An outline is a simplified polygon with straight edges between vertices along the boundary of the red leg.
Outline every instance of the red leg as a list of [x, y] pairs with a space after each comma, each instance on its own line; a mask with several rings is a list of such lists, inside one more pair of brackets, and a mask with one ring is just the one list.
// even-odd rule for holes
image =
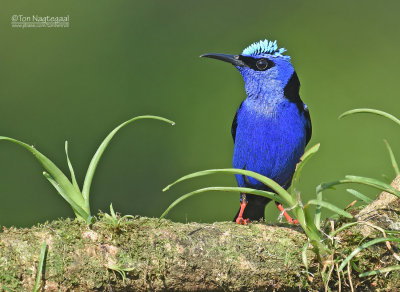
[[280, 203], [275, 202], [276, 205], [280, 212], [284, 214], [283, 215], [287, 221], [288, 223], [299, 224], [298, 220], [297, 219], [293, 220], [289, 214], [288, 214]]
[[247, 201], [246, 196], [245, 194], [241, 194], [240, 203], [240, 210], [237, 218], [236, 219], [236, 223], [239, 224], [246, 225], [251, 222], [250, 221], [249, 219], [243, 219], [243, 214], [248, 202]]

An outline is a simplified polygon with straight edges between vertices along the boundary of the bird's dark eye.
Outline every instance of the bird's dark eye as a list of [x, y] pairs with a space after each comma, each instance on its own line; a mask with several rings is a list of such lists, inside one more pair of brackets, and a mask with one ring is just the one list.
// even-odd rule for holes
[[265, 59], [259, 59], [258, 61], [257, 59], [256, 65], [257, 69], [262, 71], [267, 69], [268, 65], [268, 61]]

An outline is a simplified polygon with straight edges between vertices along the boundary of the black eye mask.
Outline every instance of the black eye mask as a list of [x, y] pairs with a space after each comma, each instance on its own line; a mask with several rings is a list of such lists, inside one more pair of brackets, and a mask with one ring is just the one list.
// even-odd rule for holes
[[275, 63], [272, 61], [265, 58], [260, 58], [258, 59], [251, 57], [240, 55], [239, 54], [238, 59], [242, 61], [250, 68], [257, 71], [264, 71], [271, 68], [275, 66]]

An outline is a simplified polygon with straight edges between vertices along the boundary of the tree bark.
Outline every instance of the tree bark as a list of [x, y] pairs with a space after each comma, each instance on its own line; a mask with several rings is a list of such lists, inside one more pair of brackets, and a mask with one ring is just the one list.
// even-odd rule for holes
[[[0, 289], [14, 291], [32, 291], [37, 273], [41, 244], [46, 241], [48, 248], [41, 283], [43, 291], [108, 291], [175, 290], [179, 291], [218, 290], [246, 291], [250, 290], [319, 291], [329, 286], [331, 290], [371, 289], [400, 287], [400, 274], [396, 271], [387, 276], [381, 275], [360, 279], [354, 269], [351, 275], [344, 273], [339, 276], [335, 273], [328, 274], [333, 261], [318, 263], [313, 253], [307, 250], [308, 273], [303, 263], [302, 250], [307, 240], [300, 227], [284, 224], [252, 223], [248, 227], [228, 222], [219, 222], [212, 224], [189, 223], [185, 224], [151, 218], [139, 217], [123, 221], [119, 227], [115, 227], [101, 215], [99, 220], [90, 226], [75, 220], [66, 219], [43, 224], [29, 229], [4, 228], [0, 236]], [[393, 230], [399, 230], [398, 209], [398, 198], [383, 192], [376, 200], [356, 214], [359, 224], [338, 234], [333, 249], [332, 258], [339, 256], [343, 258], [368, 238], [381, 237], [382, 233], [371, 225]], [[390, 251], [384, 243], [363, 251], [357, 259], [358, 269], [370, 270], [396, 264], [395, 254], [396, 250], [393, 245]], [[400, 176], [392, 183], [396, 188], [400, 188]], [[336, 228], [347, 221], [340, 220], [335, 222]]]

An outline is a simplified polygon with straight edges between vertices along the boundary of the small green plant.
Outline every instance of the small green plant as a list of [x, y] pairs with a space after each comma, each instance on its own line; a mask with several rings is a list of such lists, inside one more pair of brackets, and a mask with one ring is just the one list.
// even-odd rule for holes
[[[350, 276], [350, 266], [359, 273], [359, 277], [364, 277], [399, 270], [400, 266], [396, 265], [371, 271], [363, 272], [358, 268], [355, 261], [353, 261], [354, 257], [363, 250], [371, 246], [382, 243], [385, 243], [387, 247], [392, 253], [398, 262], [400, 258], [396, 253], [393, 252], [390, 242], [400, 242], [400, 238], [393, 236], [393, 235], [397, 233], [390, 230], [386, 230], [367, 222], [360, 221], [356, 222], [348, 223], [342, 226], [334, 232], [330, 234], [331, 239], [338, 233], [354, 225], [359, 224], [367, 225], [379, 231], [383, 234], [383, 237], [375, 238], [360, 245], [354, 250], [344, 259], [340, 258], [335, 260], [336, 263], [341, 265], [336, 267], [338, 274], [347, 266], [347, 271]], [[337, 185], [353, 183], [367, 185], [392, 194], [400, 198], [400, 192], [388, 184], [375, 179], [348, 175], [343, 179], [332, 182], [322, 184], [317, 187], [317, 191], [322, 197], [322, 191]], [[339, 119], [355, 114], [373, 114], [384, 117], [400, 125], [400, 120], [394, 116], [386, 112], [374, 109], [364, 108], [360, 108], [347, 111], [339, 116]], [[384, 142], [387, 148], [394, 172], [396, 176], [399, 175], [399, 168], [393, 152], [388, 142], [385, 139]], [[367, 203], [372, 202], [369, 198], [355, 190], [349, 189], [346, 191]], [[391, 237], [387, 237], [385, 233], [392, 233]]]
[[15, 139], [7, 137], [0, 136], [0, 140], [4, 140], [12, 142], [21, 146], [33, 154], [36, 159], [40, 162], [46, 171], [43, 174], [47, 180], [51, 183], [58, 192], [69, 204], [73, 210], [77, 218], [85, 221], [89, 224], [92, 220], [89, 201], [90, 189], [95, 171], [99, 161], [110, 142], [116, 133], [125, 126], [139, 119], [153, 119], [162, 121], [174, 125], [174, 122], [161, 117], [149, 115], [144, 115], [133, 118], [121, 124], [112, 131], [107, 136], [100, 145], [93, 157], [89, 165], [83, 184], [82, 191], [79, 187], [76, 180], [74, 171], [68, 155], [68, 141], [65, 142], [65, 149], [67, 161], [71, 176], [71, 182], [67, 177], [54, 163], [34, 147]]
[[125, 215], [119, 218], [118, 217], [113, 208], [112, 204], [110, 204], [110, 214], [105, 213], [104, 216], [104, 217], [108, 223], [112, 225], [113, 228], [117, 231], [119, 231], [120, 227], [122, 221], [127, 219], [129, 218], [133, 219], [135, 217], [131, 215]]
[[124, 284], [125, 284], [126, 276], [126, 272], [129, 272], [135, 269], [133, 268], [125, 268], [121, 267], [118, 263], [110, 266], [107, 266], [107, 268], [111, 270], [120, 274], [122, 278]]

